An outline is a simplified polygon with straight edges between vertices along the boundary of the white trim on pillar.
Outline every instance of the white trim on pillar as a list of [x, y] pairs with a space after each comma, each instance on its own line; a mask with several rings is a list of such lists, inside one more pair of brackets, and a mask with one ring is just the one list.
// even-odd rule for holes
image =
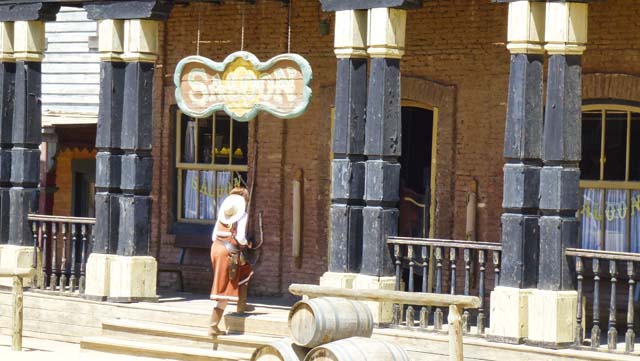
[[98, 20], [98, 26], [99, 48], [101, 62], [102, 61], [106, 61], [117, 62], [122, 61], [122, 54], [124, 51], [124, 20], [117, 20], [109, 19], [107, 20]]
[[126, 20], [124, 26], [124, 53], [122, 57], [126, 62], [142, 62], [155, 63], [158, 51], [158, 40], [159, 22], [154, 20], [148, 20], [134, 19], [132, 20]]
[[367, 43], [369, 56], [373, 58], [386, 58], [399, 59], [404, 55], [405, 45], [406, 21], [406, 10], [391, 8], [375, 8], [368, 11], [368, 38]]
[[551, 55], [580, 55], [586, 50], [588, 19], [588, 3], [559, 2], [547, 2], [546, 7], [545, 50]]
[[508, 42], [507, 47], [512, 54], [544, 54], [545, 24], [545, 3], [525, 1], [516, 1], [509, 3], [508, 26]]
[[14, 43], [14, 22], [0, 22], [0, 62], [11, 62], [15, 61], [13, 56], [14, 50], [13, 42]]
[[14, 56], [15, 60], [19, 60], [33, 62], [41, 62], [44, 56], [45, 40], [45, 27], [43, 21], [16, 21], [14, 24]]
[[359, 10], [336, 11], [334, 47], [337, 58], [367, 58], [367, 31], [368, 11]]

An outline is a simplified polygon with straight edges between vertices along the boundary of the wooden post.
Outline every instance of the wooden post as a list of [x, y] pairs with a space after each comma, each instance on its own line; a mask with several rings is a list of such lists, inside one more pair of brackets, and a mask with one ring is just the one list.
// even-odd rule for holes
[[13, 112], [15, 92], [14, 93], [16, 68], [15, 60], [13, 57], [13, 30], [14, 26], [13, 22], [0, 22], [0, 244], [4, 244], [8, 243], [9, 235], [10, 205], [10, 198], [9, 193], [11, 185], [10, 181], [11, 173], [11, 159]]
[[23, 283], [22, 276], [17, 276], [13, 276], [13, 316], [12, 339], [12, 351], [22, 351], [22, 339], [23, 317]]
[[336, 12], [335, 41], [335, 52], [338, 59], [337, 70], [333, 149], [330, 224], [331, 230], [329, 272], [338, 272], [355, 273], [359, 272], [362, 255], [362, 219], [365, 163], [364, 154], [365, 133], [364, 129], [367, 97], [367, 58], [366, 49], [367, 11], [344, 10]]
[[462, 328], [462, 324], [461, 311], [462, 307], [454, 305], [450, 305], [449, 308], [448, 322], [449, 330], [448, 329], [449, 337], [449, 361], [463, 361], [463, 351]]

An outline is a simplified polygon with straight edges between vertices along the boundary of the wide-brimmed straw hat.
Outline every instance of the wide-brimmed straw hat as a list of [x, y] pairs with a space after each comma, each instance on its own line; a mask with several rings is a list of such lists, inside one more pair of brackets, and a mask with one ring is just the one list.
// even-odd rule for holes
[[239, 195], [228, 195], [223, 202], [220, 208], [218, 217], [219, 221], [225, 224], [229, 225], [234, 223], [240, 220], [244, 214], [246, 209], [246, 205], [245, 201], [243, 197]]

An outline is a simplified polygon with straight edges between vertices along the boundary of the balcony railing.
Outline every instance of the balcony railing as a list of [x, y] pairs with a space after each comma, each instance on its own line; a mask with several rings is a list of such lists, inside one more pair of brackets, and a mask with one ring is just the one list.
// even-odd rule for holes
[[565, 253], [567, 257], [572, 257], [575, 262], [577, 281], [578, 302], [577, 307], [577, 321], [575, 347], [598, 349], [606, 338], [608, 351], [619, 351], [618, 341], [624, 342], [624, 352], [630, 353], [634, 351], [634, 345], [639, 329], [635, 309], [638, 305], [636, 284], [640, 265], [640, 254], [635, 253], [615, 252], [568, 248]]
[[[397, 291], [448, 293], [454, 295], [471, 295], [480, 297], [481, 304], [478, 310], [465, 310], [463, 314], [463, 331], [468, 334], [472, 334], [472, 325], [475, 325], [474, 335], [485, 336], [485, 327], [489, 324], [488, 305], [490, 291], [498, 284], [500, 275], [501, 245], [497, 243], [476, 242], [432, 239], [390, 237], [387, 242], [393, 249], [396, 283], [395, 287]], [[422, 306], [418, 311], [411, 305], [402, 305], [394, 304], [392, 327], [404, 328], [423, 331], [441, 331], [446, 311], [438, 307], [433, 310]]]
[[42, 251], [42, 272], [38, 277], [38, 289], [70, 294], [84, 294], [86, 263], [92, 249], [95, 222], [95, 218], [64, 217], [30, 214], [28, 218], [30, 222], [34, 241]]

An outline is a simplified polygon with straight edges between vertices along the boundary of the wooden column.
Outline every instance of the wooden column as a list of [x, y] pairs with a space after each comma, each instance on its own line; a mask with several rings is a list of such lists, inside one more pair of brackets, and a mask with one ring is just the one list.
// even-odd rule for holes
[[367, 11], [347, 10], [336, 12], [335, 41], [335, 52], [338, 59], [337, 68], [333, 153], [332, 170], [332, 201], [330, 213], [331, 239], [329, 272], [356, 273], [360, 270], [362, 252], [362, 241], [363, 223], [362, 218], [364, 187], [365, 159], [364, 155], [365, 123], [367, 96], [367, 57], [366, 49]]
[[363, 211], [363, 260], [360, 274], [372, 276], [393, 276], [393, 266], [386, 242], [387, 236], [397, 235], [399, 211], [397, 205], [399, 193], [400, 165], [397, 160], [401, 154], [401, 120], [400, 59], [404, 52], [404, 43], [406, 19], [406, 11], [392, 8], [376, 8], [369, 10], [368, 35], [368, 52], [371, 58], [371, 64], [367, 102], [367, 119], [365, 129], [365, 154], [367, 158], [365, 166], [365, 198], [366, 205]]
[[546, 12], [545, 48], [549, 54], [546, 107], [544, 128], [543, 153], [544, 166], [540, 174], [540, 207], [542, 215], [540, 219], [540, 262], [538, 288], [544, 290], [575, 290], [575, 278], [572, 265], [564, 254], [565, 247], [577, 247], [579, 222], [575, 214], [579, 206], [579, 180], [580, 176], [579, 163], [581, 156], [581, 114], [582, 98], [581, 93], [582, 77], [581, 55], [585, 49], [587, 30], [587, 4], [572, 2], [548, 2]]
[[13, 113], [11, 156], [12, 160], [11, 173], [9, 239], [9, 244], [26, 246], [31, 244], [32, 240], [30, 227], [27, 218], [27, 214], [38, 209], [38, 189], [40, 165], [41, 121], [41, 62], [43, 58], [44, 44], [44, 21], [38, 20], [21, 20], [14, 23], [14, 58], [16, 62], [15, 85], [15, 97]]
[[126, 62], [121, 142], [123, 152], [121, 164], [121, 188], [124, 195], [119, 199], [120, 203], [119, 231], [117, 254], [123, 256], [147, 256], [149, 252], [151, 213], [151, 182], [153, 170], [153, 160], [151, 154], [152, 144], [153, 106], [153, 90], [154, 67], [158, 46], [158, 22], [153, 20], [136, 20], [125, 20], [125, 52], [123, 57]]
[[97, 152], [96, 159], [96, 185], [95, 208], [97, 221], [95, 228], [95, 243], [92, 251], [97, 253], [112, 254], [116, 253], [118, 242], [118, 235], [119, 209], [121, 194], [120, 184], [122, 151], [121, 146], [121, 139], [124, 95], [125, 64], [122, 58], [124, 50], [124, 20], [110, 20], [99, 20], [99, 50], [101, 54], [101, 68], [100, 105], [97, 128], [96, 143]]
[[534, 288], [537, 283], [539, 239], [538, 225], [539, 217], [539, 180], [542, 163], [543, 98], [543, 73], [544, 51], [542, 40], [544, 36], [545, 4], [526, 1], [518, 1], [509, 3], [508, 43], [507, 47], [511, 53], [511, 59], [504, 150], [505, 163], [504, 167], [503, 212], [501, 219], [502, 227], [502, 264], [503, 276], [500, 280], [500, 286], [519, 288]]
[[11, 161], [12, 135], [15, 77], [16, 68], [15, 61], [13, 56], [14, 26], [13, 22], [0, 22], [0, 244], [7, 244], [9, 239], [10, 200], [11, 174]]

